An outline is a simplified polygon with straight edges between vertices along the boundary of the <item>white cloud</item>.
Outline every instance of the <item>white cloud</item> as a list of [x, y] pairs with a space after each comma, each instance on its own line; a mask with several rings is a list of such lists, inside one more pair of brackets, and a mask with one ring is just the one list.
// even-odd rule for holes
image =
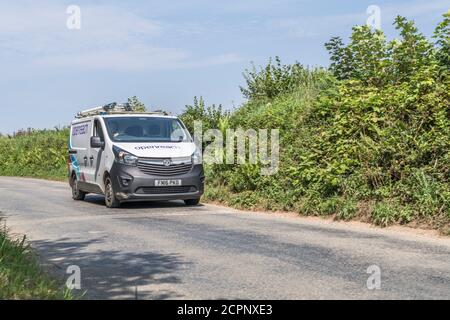
[[97, 70], [130, 71], [146, 71], [151, 70], [193, 68], [204, 67], [232, 63], [240, 61], [240, 58], [234, 54], [226, 54], [209, 57], [205, 59], [195, 59], [189, 52], [174, 48], [164, 48], [144, 46], [132, 46], [134, 47], [120, 48], [115, 50], [111, 50], [60, 55], [53, 55], [35, 60], [36, 65], [43, 67], [68, 67], [77, 69], [82, 68]]
[[234, 53], [229, 53], [231, 54], [222, 54], [205, 58], [200, 60], [187, 62], [182, 62], [177, 65], [181, 68], [182, 68], [205, 67], [219, 65], [234, 63], [242, 61], [242, 58], [238, 55]]
[[[281, 30], [293, 38], [302, 38], [313, 37], [323, 35], [329, 35], [340, 30], [348, 30], [348, 26], [361, 25], [366, 24], [367, 15], [364, 7], [361, 7], [361, 11], [344, 14], [334, 15], [312, 16], [298, 17], [292, 18], [290, 17], [270, 20], [267, 27]], [[449, 0], [432, 1], [420, 1], [380, 5], [381, 11], [381, 18], [384, 25], [393, 23], [395, 16], [400, 15], [404, 16], [410, 19], [425, 17], [429, 15], [434, 19], [436, 14], [443, 13], [450, 9]]]
[[322, 16], [310, 17], [288, 18], [273, 20], [268, 23], [268, 27], [281, 30], [291, 37], [296, 38], [309, 38], [324, 35], [328, 35], [332, 32], [338, 30], [344, 30], [351, 26], [365, 23], [365, 12], [362, 13], [339, 15]]
[[199, 61], [188, 51], [181, 48], [164, 47], [156, 43], [163, 37], [168, 28], [164, 23], [146, 18], [136, 13], [112, 6], [81, 5], [81, 30], [69, 30], [66, 26], [66, 21], [69, 16], [66, 12], [67, 7], [59, 5], [44, 5], [40, 3], [29, 3], [28, 7], [14, 4], [0, 5], [0, 58], [15, 60], [21, 59], [28, 62], [31, 66], [44, 67], [100, 69], [125, 70], [170, 69], [174, 68], [197, 67], [236, 62], [238, 58], [234, 55], [222, 55], [207, 57]]
[[443, 14], [450, 9], [450, 2], [447, 0], [436, 0], [432, 1], [420, 1], [404, 3], [400, 3], [392, 5], [381, 6], [382, 14], [385, 14], [391, 16], [401, 15], [411, 19], [417, 17], [429, 14], [439, 13]]
[[61, 40], [83, 40], [103, 43], [124, 40], [129, 37], [136, 39], [142, 36], [153, 37], [161, 34], [161, 25], [157, 22], [146, 19], [132, 13], [120, 10], [120, 8], [108, 6], [81, 6], [82, 30], [69, 30], [66, 26], [66, 21], [69, 16], [66, 12], [66, 7], [61, 5], [47, 6], [36, 3], [28, 6], [8, 5], [3, 4], [0, 8], [0, 37], [18, 37], [24, 39], [34, 39], [36, 42], [42, 39], [48, 38], [52, 38], [56, 41]]

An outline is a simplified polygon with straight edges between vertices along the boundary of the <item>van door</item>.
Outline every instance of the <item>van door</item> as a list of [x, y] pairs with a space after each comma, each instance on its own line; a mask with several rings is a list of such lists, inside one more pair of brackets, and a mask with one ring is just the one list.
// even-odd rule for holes
[[[96, 185], [102, 190], [102, 175], [101, 173], [104, 166], [104, 148], [91, 148], [89, 144], [89, 149], [88, 168], [86, 178], [87, 182], [91, 184]], [[94, 122], [91, 136], [100, 137], [101, 142], [105, 142], [104, 133], [100, 120], [96, 119], [95, 118]]]
[[92, 120], [87, 120], [80, 122], [76, 123], [71, 126], [70, 149], [69, 151], [72, 168], [75, 172], [78, 180], [82, 182], [86, 181], [86, 174], [89, 168], [88, 166], [90, 143], [90, 137], [92, 130]]

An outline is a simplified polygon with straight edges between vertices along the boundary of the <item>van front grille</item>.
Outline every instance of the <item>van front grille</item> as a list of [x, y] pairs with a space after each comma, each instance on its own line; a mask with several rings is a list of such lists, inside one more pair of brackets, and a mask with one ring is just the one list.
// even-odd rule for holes
[[[185, 174], [191, 170], [192, 166], [191, 157], [185, 158], [162, 159], [158, 158], [139, 158], [137, 166], [143, 172], [150, 175], [159, 176], [173, 176]], [[167, 164], [168, 161], [170, 161], [168, 166]]]
[[140, 194], [172, 194], [185, 193], [196, 192], [197, 190], [198, 189], [194, 186], [170, 186], [166, 187], [143, 187], [139, 188], [136, 192]]

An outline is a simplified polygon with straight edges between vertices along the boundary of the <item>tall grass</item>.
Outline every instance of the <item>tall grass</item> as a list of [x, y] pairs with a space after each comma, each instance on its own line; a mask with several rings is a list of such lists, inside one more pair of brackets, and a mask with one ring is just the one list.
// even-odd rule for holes
[[61, 286], [44, 272], [40, 265], [37, 257], [28, 244], [25, 236], [17, 238], [9, 234], [5, 226], [0, 226], [0, 299], [72, 299], [73, 297], [71, 293], [68, 289]]
[[31, 132], [18, 135], [14, 137], [4, 136], [0, 138], [0, 175], [8, 176], [39, 177], [59, 179], [63, 179], [66, 175], [66, 171], [68, 141], [68, 129], [56, 130], [32, 130]]

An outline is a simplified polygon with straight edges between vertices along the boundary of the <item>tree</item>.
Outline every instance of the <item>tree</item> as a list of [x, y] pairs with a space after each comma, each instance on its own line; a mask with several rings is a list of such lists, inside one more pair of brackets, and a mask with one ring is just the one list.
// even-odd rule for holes
[[147, 111], [146, 106], [135, 96], [133, 96], [128, 98], [128, 104], [132, 107], [133, 111], [138, 112], [145, 112]]
[[443, 15], [444, 19], [436, 28], [433, 37], [436, 41], [436, 48], [437, 52], [436, 55], [438, 60], [440, 64], [445, 70], [449, 71], [450, 67], [450, 10]]
[[409, 21], [405, 18], [397, 15], [394, 24], [400, 35], [400, 39], [391, 41], [388, 47], [388, 52], [390, 56], [390, 66], [388, 70], [392, 83], [399, 83], [411, 80], [411, 78], [420, 71], [432, 66], [436, 61], [433, 52], [433, 45], [415, 26], [413, 21]]
[[367, 84], [380, 85], [385, 71], [387, 54], [386, 40], [382, 31], [378, 30], [373, 30], [369, 27], [365, 25], [363, 26], [357, 26], [353, 27], [353, 32], [350, 39], [350, 43], [346, 47], [340, 37], [334, 37], [324, 45], [329, 52], [331, 62], [330, 69], [338, 80], [356, 79], [361, 80]]
[[204, 99], [201, 96], [200, 98], [194, 97], [194, 101], [193, 105], [186, 105], [184, 110], [180, 117], [187, 127], [190, 132], [193, 132], [194, 128], [194, 121], [202, 121], [203, 127], [204, 130], [213, 129], [218, 129], [220, 124], [221, 119], [225, 118], [229, 116], [229, 112], [224, 110], [223, 109], [222, 105], [214, 105], [206, 106]]
[[352, 75], [352, 53], [350, 49], [344, 45], [343, 40], [339, 37], [332, 37], [329, 42], [325, 43], [325, 48], [329, 51], [331, 60], [330, 69], [337, 79], [340, 80], [349, 79]]
[[[367, 26], [354, 26], [349, 44], [345, 45], [340, 37], [334, 37], [324, 45], [330, 54], [330, 70], [338, 80], [358, 80], [367, 85], [374, 85], [379, 87], [389, 84], [407, 82], [418, 72], [436, 64], [433, 45], [423, 34], [419, 33], [413, 22], [397, 15], [394, 24], [399, 33], [400, 37], [387, 43], [384, 33], [379, 30], [373, 30]], [[435, 34], [442, 52], [441, 59], [448, 62], [448, 22], [448, 15], [446, 20], [440, 24]]]
[[319, 68], [309, 70], [296, 61], [294, 64], [288, 65], [282, 64], [280, 58], [276, 55], [274, 64], [271, 58], [265, 67], [256, 68], [253, 64], [251, 69], [246, 69], [243, 74], [247, 85], [246, 87], [239, 87], [244, 97], [250, 100], [261, 99], [273, 99], [282, 94], [292, 92], [299, 87], [300, 84], [309, 83], [315, 83], [315, 80], [322, 77], [325, 71]]

